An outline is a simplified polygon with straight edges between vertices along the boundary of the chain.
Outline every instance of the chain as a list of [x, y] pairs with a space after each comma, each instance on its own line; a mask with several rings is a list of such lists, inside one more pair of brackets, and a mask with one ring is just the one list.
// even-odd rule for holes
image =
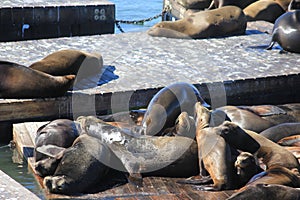
[[140, 20], [131, 20], [133, 21], [127, 20], [115, 20], [115, 23], [117, 27], [120, 31], [120, 32], [124, 33], [124, 31], [120, 25], [120, 23], [129, 24], [144, 24], [146, 22], [151, 21], [160, 17], [164, 15], [170, 8], [168, 6], [166, 7], [165, 7], [161, 13], [149, 18], [144, 19]]

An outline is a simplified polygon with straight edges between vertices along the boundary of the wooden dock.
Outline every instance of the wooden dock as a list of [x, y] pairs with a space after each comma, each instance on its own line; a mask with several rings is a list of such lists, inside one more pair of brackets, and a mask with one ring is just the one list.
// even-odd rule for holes
[[28, 0], [24, 1], [16, 0], [2, 2], [0, 6], [0, 26], [1, 32], [0, 37], [0, 41], [9, 41], [26, 40], [72, 36], [77, 36], [101, 34], [114, 33], [115, 9], [115, 5], [109, 1], [103, 0], [68, 1], [57, 0], [43, 1]]

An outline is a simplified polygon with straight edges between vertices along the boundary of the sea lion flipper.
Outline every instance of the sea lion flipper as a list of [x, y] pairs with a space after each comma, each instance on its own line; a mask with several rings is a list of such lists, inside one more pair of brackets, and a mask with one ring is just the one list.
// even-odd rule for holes
[[275, 44], [275, 41], [271, 41], [269, 45], [266, 49], [267, 50], [271, 50]]
[[137, 187], [143, 187], [143, 179], [141, 174], [139, 173], [129, 173], [128, 177], [127, 178], [129, 183], [131, 183]]
[[181, 184], [185, 184], [200, 185], [205, 184], [212, 183], [212, 178], [209, 176], [195, 176], [182, 180], [178, 180], [177, 183]]
[[65, 150], [65, 148], [54, 145], [42, 145], [44, 146], [37, 147], [36, 150], [37, 151], [40, 153], [41, 153], [50, 157], [51, 158], [58, 158], [58, 159], [62, 157], [63, 153]]

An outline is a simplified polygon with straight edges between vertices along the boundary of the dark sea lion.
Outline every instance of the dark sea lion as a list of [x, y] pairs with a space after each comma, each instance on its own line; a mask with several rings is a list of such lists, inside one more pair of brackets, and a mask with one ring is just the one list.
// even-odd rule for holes
[[258, 164], [255, 157], [251, 153], [247, 152], [241, 152], [239, 156], [237, 158], [234, 164], [237, 171], [237, 174], [241, 185], [245, 185], [253, 176], [263, 171], [263, 170]]
[[108, 166], [117, 170], [128, 172], [131, 174], [140, 174], [163, 175], [167, 177], [187, 177], [195, 174], [198, 170], [197, 163], [197, 146], [195, 141], [190, 138], [177, 136], [175, 137], [168, 137], [166, 136], [162, 137], [146, 136], [134, 137], [123, 130], [110, 125], [95, 117], [91, 116], [86, 117], [82, 116], [75, 120], [81, 124], [82, 130], [87, 134], [97, 138], [107, 145], [111, 150], [121, 161], [123, 165], [119, 166], [109, 163], [104, 163]]
[[64, 154], [53, 176], [49, 176], [45, 177], [43, 182], [44, 186], [48, 191], [52, 193], [65, 194], [77, 194], [84, 193], [88, 192], [91, 188], [95, 187], [95, 184], [104, 179], [108, 172], [109, 168], [103, 162], [109, 163], [111, 158], [113, 154], [110, 152], [109, 148], [96, 138], [92, 138], [94, 137], [84, 134], [78, 137], [74, 142], [72, 146], [65, 150]]
[[279, 4], [282, 8], [284, 11], [288, 11], [289, 9], [288, 10], [290, 3], [291, 5], [292, 0], [275, 0], [275, 2]]
[[54, 97], [63, 96], [72, 85], [74, 81], [75, 77], [74, 75], [60, 76], [52, 76], [45, 73], [34, 70], [18, 64], [4, 61], [0, 61], [0, 98], [35, 98]]
[[262, 158], [264, 163], [267, 167], [267, 169], [276, 166], [287, 167], [285, 168], [291, 169], [295, 168], [299, 170], [299, 165], [298, 161], [293, 154], [284, 148], [268, 139], [252, 131], [242, 129], [236, 124], [232, 122], [225, 121], [223, 124], [216, 128], [218, 129], [218, 134], [224, 138], [227, 143], [240, 150], [245, 151], [252, 153], [255, 153], [258, 158]]
[[277, 142], [282, 139], [286, 137], [300, 134], [300, 123], [283, 123], [269, 128], [261, 132], [260, 135], [264, 136], [265, 137], [274, 142]]
[[252, 112], [248, 110], [239, 108], [240, 107], [232, 106], [225, 106], [218, 108], [215, 110], [220, 110], [226, 113], [226, 114], [231, 121], [234, 122], [244, 129], [251, 130], [256, 132], [260, 132], [268, 128], [273, 126], [274, 124]]
[[159, 136], [167, 128], [174, 127], [176, 119], [182, 112], [186, 112], [190, 115], [193, 115], [194, 111], [193, 110], [195, 103], [199, 101], [204, 105], [207, 105], [200, 95], [199, 90], [191, 84], [185, 83], [179, 82], [181, 83], [175, 83], [161, 89], [151, 100], [148, 106], [142, 122], [143, 129], [146, 135], [155, 135]]
[[299, 26], [300, 18], [300, 10], [296, 10], [291, 12], [285, 12], [287, 13], [281, 15], [275, 22], [273, 29], [272, 38], [271, 42], [267, 50], [271, 50], [274, 45], [277, 42], [284, 50], [289, 52], [300, 53], [300, 24]]
[[213, 10], [201, 11], [193, 14], [185, 18], [172, 22], [161, 22], [155, 25], [150, 29], [149, 28], [148, 34], [152, 36], [173, 38], [196, 39], [216, 37], [221, 37], [244, 34], [246, 29], [246, 24], [247, 20], [242, 10], [235, 6], [227, 6]]
[[289, 6], [288, 7], [288, 11], [290, 11], [300, 9], [300, 1], [298, 0], [291, 0]]
[[277, 1], [269, 0], [260, 0], [251, 4], [245, 8], [243, 10], [246, 16], [248, 21], [255, 21], [262, 20], [274, 23], [277, 18], [285, 12], [281, 5], [276, 2]]
[[103, 60], [101, 55], [92, 54], [77, 50], [68, 49], [64, 50], [60, 50], [50, 54], [41, 60], [34, 63], [28, 67], [54, 76], [74, 75], [78, 75], [77, 74], [80, 68], [85, 68], [80, 70], [80, 79], [84, 78], [84, 76], [88, 76], [96, 74], [100, 72], [103, 66]]
[[268, 200], [266, 199], [279, 200], [296, 200], [300, 199], [300, 189], [290, 187], [281, 185], [277, 185], [273, 184], [272, 185], [268, 184], [257, 184], [255, 185], [251, 185], [244, 188], [240, 191], [234, 194], [227, 199], [228, 200], [246, 200], [261, 199]]
[[79, 136], [80, 132], [78, 128], [74, 122], [70, 120], [66, 119], [59, 119], [50, 122], [40, 127], [37, 131], [37, 135], [35, 139], [34, 157], [36, 162], [35, 167], [36, 172], [42, 177], [53, 174], [55, 170], [65, 148], [71, 147], [75, 139]]
[[258, 0], [246, 0], [242, 1], [236, 0], [213, 0], [208, 8], [208, 9], [219, 8], [226, 6], [236, 6], [242, 9], [243, 9], [249, 5], [253, 3]]

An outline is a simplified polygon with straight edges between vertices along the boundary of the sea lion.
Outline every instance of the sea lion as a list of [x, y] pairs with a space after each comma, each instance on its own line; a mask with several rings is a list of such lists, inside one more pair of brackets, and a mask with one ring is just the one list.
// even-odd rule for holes
[[236, 6], [242, 9], [243, 9], [249, 5], [253, 3], [258, 0], [247, 0], [243, 1], [235, 0], [213, 0], [208, 8], [210, 11], [210, 9], [219, 8], [226, 6]]
[[244, 129], [251, 130], [256, 132], [260, 132], [270, 127], [274, 126], [274, 124], [252, 112], [248, 110], [239, 108], [240, 107], [234, 106], [224, 106], [219, 108], [215, 109], [217, 110], [220, 110], [226, 113], [226, 114], [230, 120], [230, 121], [234, 122]]
[[197, 146], [194, 139], [179, 136], [171, 137], [163, 136], [165, 137], [143, 136], [135, 137], [126, 132], [122, 129], [112, 126], [97, 118], [92, 116], [81, 116], [76, 121], [80, 124], [83, 131], [87, 134], [97, 138], [108, 146], [115, 155], [121, 160], [122, 164], [121, 166], [109, 163], [104, 163], [108, 166], [117, 170], [121, 171], [123, 170], [131, 175], [134, 174], [140, 174], [145, 175], [149, 174], [154, 175], [162, 175], [168, 177], [187, 177], [193, 175], [198, 171], [197, 162]]
[[263, 199], [268, 200], [266, 199], [279, 200], [295, 200], [300, 198], [300, 191], [299, 189], [281, 185], [273, 184], [258, 184], [254, 185], [251, 185], [246, 187], [242, 190], [235, 193], [226, 200], [239, 200], [243, 199], [244, 200]]
[[267, 50], [271, 50], [274, 45], [277, 42], [284, 50], [289, 52], [300, 53], [300, 24], [299, 26], [300, 18], [300, 10], [294, 10], [296, 11], [287, 12], [279, 17], [278, 18], [275, 22], [273, 29], [272, 38], [270, 44], [267, 48]]
[[210, 0], [177, 0], [177, 3], [181, 5], [186, 9], [192, 9], [203, 10], [209, 6], [210, 4]]
[[177, 118], [181, 112], [187, 112], [189, 116], [194, 114], [193, 108], [196, 102], [200, 101], [203, 105], [208, 106], [208, 105], [202, 98], [197, 88], [192, 85], [187, 83], [179, 82], [180, 83], [175, 83], [163, 88], [157, 93], [154, 96], [151, 100], [148, 106], [142, 122], [144, 134], [149, 135], [154, 135], [159, 136], [167, 128], [174, 127]]
[[255, 153], [258, 158], [262, 158], [264, 163], [268, 169], [274, 166], [278, 166], [285, 167], [289, 169], [293, 169], [295, 168], [299, 170], [299, 165], [298, 161], [293, 154], [284, 148], [279, 145], [260, 135], [252, 131], [242, 129], [236, 124], [232, 122], [225, 121], [224, 123], [216, 128], [218, 129], [217, 133], [225, 139], [227, 143], [240, 150], [245, 151], [252, 153]]
[[277, 143], [282, 146], [287, 146], [300, 147], [300, 132], [299, 134], [292, 136], [290, 136], [280, 139]]
[[194, 139], [196, 130], [195, 121], [193, 117], [188, 115], [188, 113], [186, 112], [182, 112], [178, 117], [175, 123], [175, 126], [170, 128], [165, 129], [163, 133], [161, 134], [164, 136], [180, 136], [192, 138]]
[[239, 156], [237, 158], [234, 164], [235, 167], [237, 171], [238, 178], [240, 182], [241, 185], [243, 186], [255, 175], [262, 172], [263, 170], [258, 164], [255, 157], [251, 153], [247, 152], [241, 152]]
[[282, 139], [286, 137], [300, 134], [300, 123], [283, 123], [269, 128], [261, 132], [260, 135], [264, 136], [265, 137], [274, 142], [277, 142]]
[[40, 127], [37, 131], [37, 135], [35, 139], [34, 156], [36, 164], [35, 165], [35, 171], [42, 177], [53, 174], [61, 157], [64, 150], [72, 145], [75, 139], [79, 136], [80, 132], [78, 128], [74, 122], [68, 119], [57, 119], [59, 120], [54, 120]]
[[109, 163], [112, 156], [113, 155], [107, 146], [103, 144], [100, 140], [86, 134], [82, 134], [74, 142], [72, 146], [65, 150], [64, 154], [53, 176], [45, 176], [43, 183], [44, 187], [51, 193], [66, 194], [76, 194], [85, 193], [89, 191], [94, 185], [105, 178], [109, 170], [109, 167], [102, 163]]
[[291, 170], [281, 166], [274, 166], [254, 176], [247, 184], [247, 185], [266, 184], [278, 184], [293, 187], [298, 187], [300, 186], [300, 182], [299, 173], [297, 170]]
[[58, 76], [52, 76], [42, 72], [37, 71], [21, 65], [14, 63], [4, 61], [0, 61], [0, 98], [35, 98], [56, 97], [64, 95], [67, 91], [72, 85], [74, 81], [75, 77], [74, 75]]
[[245, 14], [248, 22], [249, 21], [255, 21], [262, 20], [274, 23], [277, 18], [285, 12], [283, 8], [275, 1], [271, 0], [260, 0], [251, 4], [242, 10]]
[[29, 68], [37, 70], [55, 76], [73, 75], [77, 75], [77, 80], [93, 75], [98, 74], [101, 70], [103, 66], [103, 60], [101, 55], [87, 53], [82, 51], [69, 49], [64, 50], [60, 50], [50, 54], [41, 60], [34, 63], [29, 66]]
[[290, 11], [300, 9], [300, 1], [298, 0], [291, 0], [289, 6], [288, 7], [288, 11]]
[[198, 102], [195, 105], [196, 134], [196, 139], [198, 147], [198, 156], [200, 171], [199, 176], [199, 180], [196, 178], [190, 178], [185, 181], [179, 183], [201, 184], [206, 182], [210, 179], [206, 177], [205, 170], [208, 172], [213, 182], [212, 187], [206, 186], [200, 186], [202, 190], [217, 190], [232, 189], [237, 187], [237, 179], [233, 164], [235, 160], [238, 153], [227, 144], [223, 138], [216, 134], [215, 127], [208, 127], [209, 121], [209, 111]]
[[244, 34], [246, 29], [246, 24], [247, 20], [242, 10], [235, 6], [227, 6], [213, 10], [201, 11], [193, 14], [185, 18], [172, 22], [168, 21], [158, 23], [148, 30], [148, 34], [152, 36], [162, 37], [191, 39], [196, 39], [216, 37], [220, 37]]

